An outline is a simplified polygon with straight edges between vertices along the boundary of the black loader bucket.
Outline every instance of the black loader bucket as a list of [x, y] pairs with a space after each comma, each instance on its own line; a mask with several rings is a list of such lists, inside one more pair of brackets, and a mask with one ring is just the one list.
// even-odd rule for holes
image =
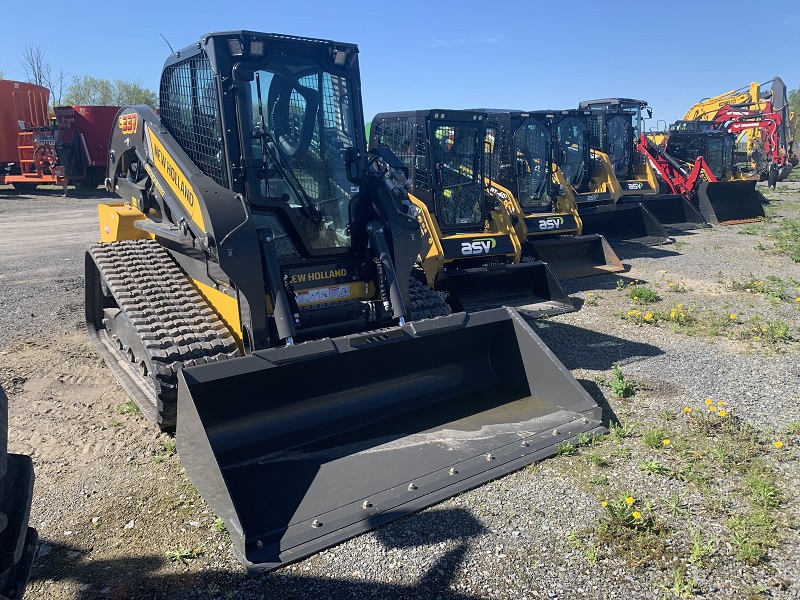
[[449, 270], [437, 279], [436, 290], [449, 292], [448, 301], [455, 311], [475, 312], [503, 306], [510, 306], [529, 317], [537, 317], [572, 312], [576, 310], [574, 306], [547, 264], [540, 261], [493, 267]]
[[640, 203], [631, 203], [627, 204], [613, 204], [579, 209], [579, 214], [583, 224], [583, 233], [589, 234], [593, 233], [602, 235], [611, 240], [624, 240], [652, 246], [672, 243], [672, 240], [657, 219]]
[[624, 271], [624, 266], [614, 251], [602, 235], [594, 234], [588, 235], [543, 239], [529, 237], [527, 243], [537, 258], [547, 263], [555, 276], [561, 280]]
[[660, 224], [672, 229], [686, 230], [704, 228], [708, 226], [705, 219], [695, 206], [679, 194], [658, 194], [645, 196], [624, 197], [619, 201], [624, 204], [639, 202], [646, 208]]
[[250, 572], [269, 570], [303, 557], [556, 453], [558, 444], [581, 433], [592, 435], [605, 431], [600, 422], [601, 409], [513, 308], [503, 308], [471, 314], [459, 313], [358, 335], [330, 338], [257, 352], [250, 356], [182, 370], [179, 377], [177, 443], [182, 462], [198, 491], [228, 527], [237, 555]]
[[698, 209], [708, 223], [721, 225], [751, 222], [764, 218], [765, 214], [761, 201], [762, 195], [755, 190], [756, 180], [739, 180], [737, 181], [711, 182], [704, 182], [700, 184], [694, 202], [698, 205]]

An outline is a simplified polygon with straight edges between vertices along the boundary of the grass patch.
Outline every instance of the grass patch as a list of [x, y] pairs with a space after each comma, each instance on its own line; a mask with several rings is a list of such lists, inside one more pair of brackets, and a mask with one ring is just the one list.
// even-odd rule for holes
[[138, 406], [133, 399], [129, 399], [127, 402], [121, 405], [116, 408], [116, 413], [122, 415], [137, 415], [142, 413]]
[[615, 363], [612, 366], [612, 378], [608, 383], [609, 386], [613, 394], [619, 398], [624, 399], [634, 396], [636, 389], [636, 384], [626, 379], [619, 364]]
[[176, 548], [178, 549], [166, 551], [164, 555], [167, 559], [173, 562], [179, 561], [184, 562], [188, 560], [197, 558], [203, 554], [202, 550], [190, 548]]
[[776, 228], [773, 232], [773, 236], [775, 240], [774, 249], [779, 254], [788, 256], [794, 262], [800, 262], [800, 221], [793, 219], [782, 219]]
[[790, 301], [795, 302], [800, 293], [799, 283], [791, 277], [784, 280], [776, 276], [769, 276], [765, 278], [756, 278], [751, 275], [749, 279], [742, 281], [733, 280], [728, 284], [728, 288], [735, 291], [745, 291], [758, 296], [764, 296], [774, 303], [782, 301]]

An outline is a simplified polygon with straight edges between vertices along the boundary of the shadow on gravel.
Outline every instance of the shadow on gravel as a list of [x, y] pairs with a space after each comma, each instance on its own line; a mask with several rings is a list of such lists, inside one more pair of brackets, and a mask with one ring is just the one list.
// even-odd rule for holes
[[[34, 199], [38, 197], [64, 197], [63, 188], [58, 188], [37, 188], [36, 190], [24, 191], [19, 191], [12, 188], [0, 188], [0, 198]], [[85, 190], [68, 188], [67, 198], [114, 198], [119, 199], [118, 195], [108, 192], [103, 188], [99, 188], [95, 190]]]
[[[358, 598], [472, 600], [479, 597], [448, 590], [467, 554], [470, 539], [485, 531], [484, 526], [465, 509], [444, 509], [419, 513], [376, 530], [375, 535], [386, 550], [424, 548], [454, 540], [458, 545], [447, 550], [423, 573], [419, 574], [414, 585], [358, 581], [361, 564], [358, 559], [346, 568], [354, 573], [353, 579], [333, 579], [316, 576], [304, 576], [288, 569], [255, 577], [221, 571], [208, 571], [191, 573], [157, 574], [168, 561], [164, 557], [154, 556], [129, 557], [110, 560], [91, 560], [91, 554], [84, 549], [43, 541], [30, 580], [36, 590], [47, 591], [48, 582], [73, 581], [80, 587], [75, 600], [169, 599], [218, 598], [285, 600]], [[408, 561], [398, 554], [398, 577], [411, 577]], [[391, 556], [387, 556], [382, 567], [390, 570]], [[316, 565], [315, 570], [324, 571], [323, 565]], [[435, 548], [430, 547], [430, 554], [438, 554]], [[186, 569], [193, 568], [190, 560]]]
[[650, 246], [643, 244], [630, 241], [615, 241], [613, 245], [613, 249], [621, 260], [637, 258], [661, 258], [681, 255], [677, 251], [669, 249], [669, 246]]
[[602, 410], [601, 423], [608, 429], [611, 423], [619, 423], [619, 420], [610, 404], [608, 402], [603, 391], [595, 381], [584, 379], [577, 379], [581, 385], [592, 397]]
[[651, 357], [663, 354], [661, 349], [650, 344], [632, 341], [567, 324], [546, 320], [529, 321], [529, 323], [550, 349], [568, 369], [572, 370], [581, 368], [602, 371], [609, 370], [614, 363], [637, 357]]

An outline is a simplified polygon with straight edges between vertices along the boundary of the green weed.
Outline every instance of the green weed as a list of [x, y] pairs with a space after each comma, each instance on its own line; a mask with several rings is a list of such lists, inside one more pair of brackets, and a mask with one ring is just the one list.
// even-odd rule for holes
[[619, 365], [615, 362], [612, 366], [612, 378], [609, 385], [613, 394], [618, 397], [623, 399], [631, 397], [635, 394], [636, 386], [633, 382], [626, 380]]

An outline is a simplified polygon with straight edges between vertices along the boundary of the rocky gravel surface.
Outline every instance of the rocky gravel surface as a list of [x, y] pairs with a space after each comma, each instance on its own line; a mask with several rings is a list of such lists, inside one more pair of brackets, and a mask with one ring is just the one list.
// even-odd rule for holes
[[[10, 450], [33, 455], [37, 478], [31, 523], [39, 530], [40, 544], [26, 599], [223, 598], [263, 599], [347, 598], [597, 598], [800, 598], [800, 506], [795, 491], [799, 468], [800, 433], [790, 423], [800, 421], [800, 265], [773, 250], [776, 229], [782, 221], [800, 219], [800, 186], [788, 183], [769, 195], [769, 222], [676, 233], [674, 244], [652, 248], [623, 243], [615, 246], [627, 268], [624, 273], [568, 281], [564, 287], [582, 310], [531, 323], [535, 330], [603, 408], [606, 424], [622, 424], [616, 434], [533, 465], [269, 574], [248, 578], [232, 555], [229, 539], [184, 473], [172, 438], [155, 430], [138, 414], [88, 341], [83, 326], [82, 272], [84, 248], [96, 238], [96, 203], [109, 200], [101, 194], [71, 198], [0, 190], [0, 384], [10, 398]], [[667, 311], [678, 304], [697, 315], [737, 316], [714, 331], [626, 319], [628, 311]], [[707, 409], [705, 398], [740, 420], [731, 446], [719, 428], [707, 435], [689, 420]], [[748, 560], [742, 552], [744, 535], [734, 520], [744, 515], [765, 515], [763, 553]], [[614, 503], [627, 496], [647, 524], [609, 531], [603, 502]], [[703, 480], [685, 476], [686, 453], [705, 439], [709, 464]], [[630, 399], [617, 398], [609, 388], [614, 363], [637, 389]], [[738, 289], [734, 282], [767, 281], [776, 276], [786, 292], [781, 296]], [[750, 330], [770, 320], [788, 325], [788, 334], [770, 343]], [[753, 504], [753, 472], [774, 484], [774, 500]], [[662, 300], [645, 307], [627, 297], [631, 286], [655, 289]], [[661, 428], [672, 437], [671, 446], [646, 443], [648, 432]], [[737, 448], [750, 443], [754, 451], [745, 473]]]

